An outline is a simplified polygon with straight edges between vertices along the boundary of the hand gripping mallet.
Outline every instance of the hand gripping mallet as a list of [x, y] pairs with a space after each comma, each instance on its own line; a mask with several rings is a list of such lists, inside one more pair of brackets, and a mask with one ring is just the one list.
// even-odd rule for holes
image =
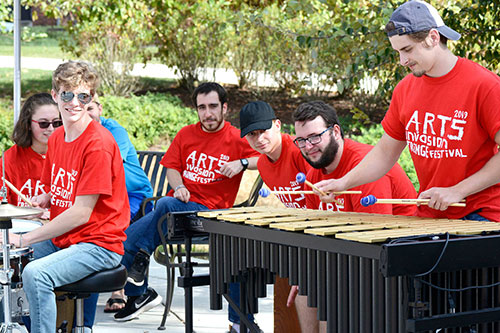
[[[359, 201], [365, 208], [374, 204], [398, 204], [415, 205], [419, 204], [424, 205], [428, 205], [430, 199], [378, 199], [373, 195], [369, 195], [363, 198]], [[453, 203], [448, 206], [456, 207], [464, 207], [467, 205], [463, 202], [458, 203]]]

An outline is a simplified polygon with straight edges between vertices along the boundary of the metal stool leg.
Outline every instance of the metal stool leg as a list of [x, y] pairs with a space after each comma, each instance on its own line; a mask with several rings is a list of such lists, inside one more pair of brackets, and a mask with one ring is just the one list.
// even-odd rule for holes
[[77, 298], [75, 299], [76, 307], [76, 323], [74, 331], [76, 333], [84, 333], [84, 298]]
[[175, 275], [175, 267], [170, 266], [171, 260], [175, 257], [166, 258], [166, 267], [167, 281], [166, 296], [164, 310], [161, 323], [157, 330], [165, 330], [165, 325], [168, 314], [169, 314], [173, 298]]

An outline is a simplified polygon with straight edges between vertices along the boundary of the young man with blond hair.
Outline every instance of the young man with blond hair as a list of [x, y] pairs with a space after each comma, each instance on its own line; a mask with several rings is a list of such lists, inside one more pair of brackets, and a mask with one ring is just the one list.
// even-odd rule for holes
[[41, 180], [50, 192], [34, 198], [35, 205], [51, 208], [51, 221], [39, 228], [22, 235], [11, 234], [11, 241], [16, 247], [33, 246], [35, 260], [27, 265], [22, 274], [24, 288], [29, 302], [32, 333], [56, 332], [56, 304], [54, 288], [77, 281], [95, 272], [118, 266], [124, 251], [125, 230], [129, 223], [129, 208], [126, 192], [124, 172], [119, 149], [111, 133], [92, 120], [84, 108], [92, 100], [99, 82], [97, 74], [88, 63], [71, 61], [62, 64], [54, 71], [52, 85], [52, 97], [57, 104], [64, 126], [57, 129], [49, 139], [47, 152]]

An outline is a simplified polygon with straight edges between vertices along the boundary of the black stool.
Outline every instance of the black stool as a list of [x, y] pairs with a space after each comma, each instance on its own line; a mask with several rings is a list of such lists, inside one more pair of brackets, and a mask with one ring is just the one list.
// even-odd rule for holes
[[85, 298], [89, 297], [91, 293], [111, 292], [119, 290], [125, 286], [127, 279], [127, 270], [122, 264], [114, 268], [102, 271], [96, 272], [76, 282], [55, 288], [55, 291], [65, 292], [70, 299], [75, 299], [76, 303], [76, 318], [75, 333], [83, 333], [84, 331], [83, 307]]

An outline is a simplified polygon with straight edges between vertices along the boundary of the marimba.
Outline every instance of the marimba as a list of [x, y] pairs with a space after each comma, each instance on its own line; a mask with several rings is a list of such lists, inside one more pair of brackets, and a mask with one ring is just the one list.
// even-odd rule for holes
[[222, 295], [227, 294], [228, 282], [245, 281], [244, 295], [248, 302], [243, 301], [242, 309], [248, 313], [256, 313], [258, 309], [257, 297], [265, 297], [266, 283], [272, 283], [275, 274], [289, 278], [290, 283], [299, 286], [299, 294], [307, 295], [308, 305], [318, 307], [318, 319], [327, 321], [327, 332], [414, 332], [448, 328], [457, 331], [499, 332], [500, 325], [500, 224], [491, 222], [433, 219], [372, 214], [265, 208], [243, 208], [193, 213], [186, 217], [169, 219], [169, 238], [179, 238], [187, 229], [191, 234], [210, 233], [210, 307], [215, 310], [222, 308]]

